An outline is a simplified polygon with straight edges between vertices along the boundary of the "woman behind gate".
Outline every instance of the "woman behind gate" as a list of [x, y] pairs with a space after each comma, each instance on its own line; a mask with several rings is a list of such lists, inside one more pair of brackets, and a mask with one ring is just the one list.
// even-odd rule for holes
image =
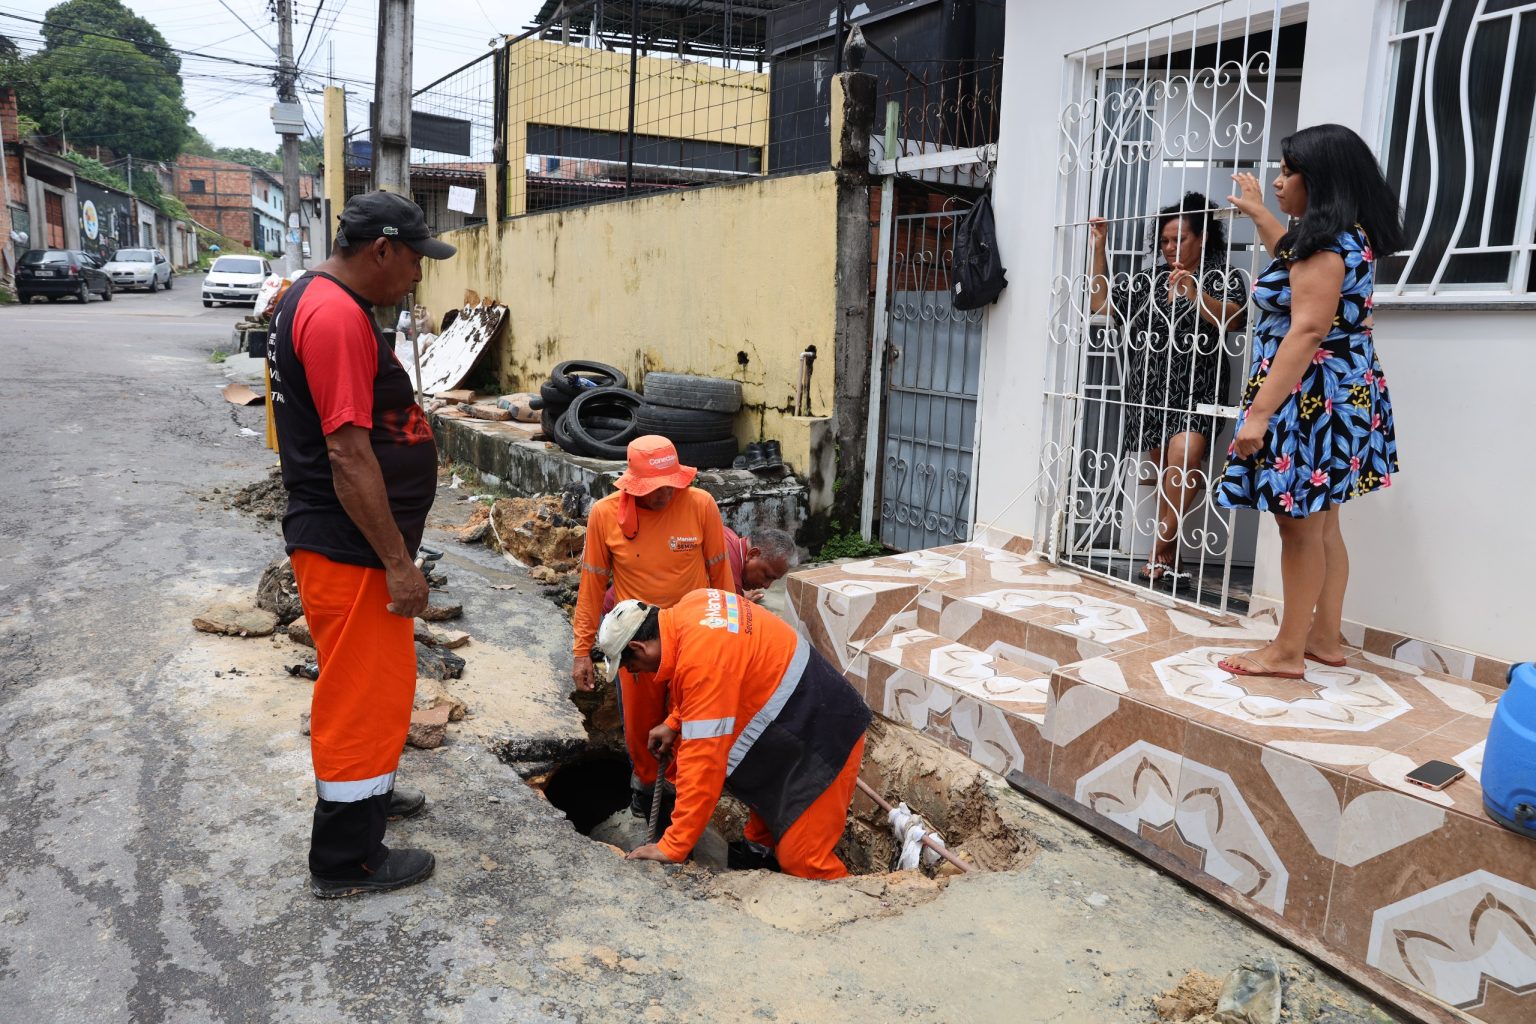
[[1396, 252], [1406, 245], [1397, 198], [1367, 144], [1352, 130], [1332, 123], [1302, 130], [1281, 141], [1283, 160], [1274, 188], [1280, 210], [1292, 218], [1289, 230], [1267, 209], [1256, 177], [1238, 173], [1234, 205], [1251, 219], [1274, 260], [1255, 283], [1254, 301], [1261, 314], [1254, 331], [1252, 362], [1236, 433], [1216, 496], [1221, 506], [1274, 513], [1280, 527], [1284, 612], [1277, 637], [1265, 648], [1227, 658], [1219, 666], [1232, 674], [1302, 678], [1307, 659], [1342, 667], [1341, 617], [1350, 564], [1338, 521], [1343, 502], [1388, 486], [1398, 466], [1392, 409], [1371, 333], [1375, 254]]
[[1204, 463], [1216, 425], [1214, 417], [1194, 412], [1199, 403], [1221, 403], [1227, 390], [1222, 335], [1242, 326], [1248, 289], [1242, 273], [1225, 269], [1226, 234], [1208, 198], [1193, 191], [1157, 214], [1152, 246], [1163, 261], [1153, 269], [1110, 278], [1106, 248], [1108, 226], [1103, 217], [1090, 218], [1091, 245], [1090, 308], [1096, 314], [1108, 312], [1116, 322], [1125, 357], [1122, 387], [1126, 409], [1121, 451], [1145, 453], [1158, 473], [1158, 513], [1153, 553], [1140, 572], [1145, 580], [1175, 585], [1189, 574], [1180, 571], [1178, 554], [1183, 519], [1205, 489]]

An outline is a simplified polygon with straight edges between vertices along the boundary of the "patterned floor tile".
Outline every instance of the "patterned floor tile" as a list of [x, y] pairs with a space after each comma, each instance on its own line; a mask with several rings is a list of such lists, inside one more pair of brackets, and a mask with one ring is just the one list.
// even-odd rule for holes
[[[1480, 783], [1484, 746], [1489, 726], [1488, 720], [1468, 714], [1441, 728], [1353, 770], [1350, 774], [1387, 786], [1411, 797], [1485, 821]], [[1416, 767], [1432, 759], [1460, 766], [1467, 773], [1441, 791], [1429, 790], [1406, 781], [1405, 776]]]
[[1449, 810], [1356, 776], [1351, 778], [1345, 803], [1337, 812], [1340, 820], [1335, 873], [1324, 939], [1341, 951], [1492, 1024], [1521, 1024], [1536, 1018], [1536, 848], [1531, 841], [1488, 822]]
[[877, 710], [888, 719], [908, 725], [1001, 776], [1018, 771], [1040, 778], [1047, 774], [1051, 750], [1039, 735], [1038, 729], [1018, 715], [1010, 716], [996, 705], [906, 668], [893, 668], [883, 682], [882, 704]]

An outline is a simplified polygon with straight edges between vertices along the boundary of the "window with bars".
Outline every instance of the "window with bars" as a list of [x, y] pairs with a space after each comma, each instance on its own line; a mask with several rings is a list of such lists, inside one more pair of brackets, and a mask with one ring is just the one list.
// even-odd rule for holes
[[1536, 299], [1536, 134], [1532, 119], [1536, 98], [1536, 3], [1528, 0], [1400, 0], [1396, 30], [1390, 37], [1391, 71], [1382, 151], [1388, 179], [1398, 188], [1411, 248], [1381, 261], [1377, 295], [1456, 301], [1511, 297]]

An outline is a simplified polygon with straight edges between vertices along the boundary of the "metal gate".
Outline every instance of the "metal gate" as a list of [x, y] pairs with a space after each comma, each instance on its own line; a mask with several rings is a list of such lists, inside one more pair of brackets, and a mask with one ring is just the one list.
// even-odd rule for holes
[[[1217, 507], [1209, 485], [1221, 475], [1246, 368], [1249, 286], [1264, 257], [1248, 220], [1233, 217], [1227, 200], [1235, 170], [1255, 173], [1267, 191], [1280, 137], [1294, 129], [1297, 76], [1278, 71], [1298, 50], [1304, 25], [1284, 27], [1279, 0], [1217, 3], [1164, 23], [1068, 56], [1062, 97], [1059, 206], [1056, 224], [1039, 527], [1051, 558], [1204, 605], [1244, 607], [1256, 518]], [[1171, 290], [1178, 284], [1156, 249], [1160, 213], [1176, 203], [1208, 212], [1171, 218], [1177, 237], [1188, 223], [1203, 227], [1195, 290], [1181, 315]], [[1155, 582], [1142, 575], [1152, 560], [1178, 566]], [[1107, 221], [1102, 254], [1092, 237], [1091, 217]], [[1187, 462], [1169, 458], [1187, 447]]]
[[888, 317], [883, 378], [884, 424], [880, 438], [879, 539], [884, 546], [904, 551], [940, 546], [970, 539], [982, 336], [982, 312], [955, 310], [950, 301], [950, 281], [956, 225], [970, 204], [950, 198], [942, 211], [896, 215], [889, 244]]

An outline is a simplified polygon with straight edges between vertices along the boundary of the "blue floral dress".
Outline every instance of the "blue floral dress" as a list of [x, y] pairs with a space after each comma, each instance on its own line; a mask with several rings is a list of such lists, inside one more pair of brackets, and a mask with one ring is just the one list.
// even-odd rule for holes
[[[1300, 518], [1335, 506], [1357, 496], [1390, 486], [1398, 464], [1393, 418], [1382, 367], [1376, 355], [1369, 325], [1373, 306], [1374, 256], [1362, 228], [1341, 232], [1327, 249], [1341, 254], [1345, 264], [1345, 277], [1333, 326], [1313, 358], [1311, 365], [1273, 418], [1262, 448], [1249, 458], [1238, 458], [1229, 447], [1227, 464], [1216, 494], [1218, 505], [1229, 508], [1249, 508]], [[1291, 295], [1288, 253], [1282, 252], [1255, 282], [1253, 300], [1261, 314], [1254, 328], [1252, 360], [1237, 426], [1240, 430], [1290, 324]]]

